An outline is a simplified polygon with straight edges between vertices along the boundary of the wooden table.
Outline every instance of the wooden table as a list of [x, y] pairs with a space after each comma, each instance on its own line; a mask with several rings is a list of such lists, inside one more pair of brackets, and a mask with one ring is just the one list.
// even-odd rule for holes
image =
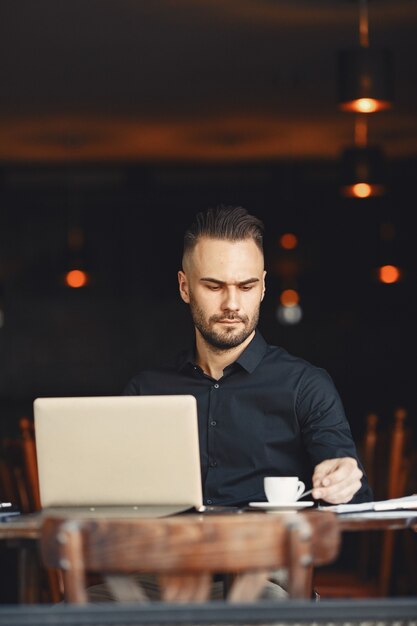
[[[374, 513], [371, 517], [365, 517], [361, 514], [351, 514], [337, 515], [331, 512], [314, 509], [310, 509], [296, 513], [309, 521], [316, 529], [321, 525], [320, 518], [328, 521], [334, 519], [337, 526], [341, 531], [384, 530], [410, 529], [417, 532], [417, 510], [398, 513], [393, 513], [393, 517], [385, 518], [378, 513]], [[8, 522], [0, 522], [0, 540], [25, 539], [39, 539], [43, 516], [41, 512], [14, 518]], [[245, 510], [244, 515], [287, 515], [287, 513], [256, 513]], [[206, 516], [205, 514], [198, 514], [199, 518], [203, 521]], [[209, 517], [214, 517], [211, 513]]]

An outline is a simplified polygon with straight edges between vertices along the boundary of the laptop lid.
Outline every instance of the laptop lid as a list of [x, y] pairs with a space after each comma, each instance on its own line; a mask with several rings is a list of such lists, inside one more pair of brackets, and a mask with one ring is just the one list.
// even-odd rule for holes
[[169, 396], [126, 396], [37, 398], [34, 402], [34, 412], [40, 494], [42, 507], [135, 507], [145, 506], [148, 510], [156, 506], [172, 507], [176, 510], [202, 507], [202, 495], [196, 400], [192, 395], [173, 395]]

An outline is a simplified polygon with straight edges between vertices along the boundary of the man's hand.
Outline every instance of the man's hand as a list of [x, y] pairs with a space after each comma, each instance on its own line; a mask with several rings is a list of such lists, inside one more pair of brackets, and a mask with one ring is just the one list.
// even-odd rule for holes
[[314, 499], [321, 499], [332, 504], [339, 504], [349, 502], [361, 486], [361, 480], [363, 473], [359, 468], [356, 459], [348, 457], [341, 458], [329, 459], [322, 462], [315, 467], [312, 479], [313, 489], [312, 495]]

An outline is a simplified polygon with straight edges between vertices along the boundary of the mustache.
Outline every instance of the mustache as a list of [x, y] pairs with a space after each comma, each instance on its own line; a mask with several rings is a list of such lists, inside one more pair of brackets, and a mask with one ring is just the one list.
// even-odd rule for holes
[[215, 315], [210, 318], [211, 323], [212, 322], [231, 321], [240, 321], [244, 323], [246, 323], [247, 322], [249, 318], [247, 316], [243, 316], [243, 317], [232, 312], [229, 312], [231, 313], [220, 315]]

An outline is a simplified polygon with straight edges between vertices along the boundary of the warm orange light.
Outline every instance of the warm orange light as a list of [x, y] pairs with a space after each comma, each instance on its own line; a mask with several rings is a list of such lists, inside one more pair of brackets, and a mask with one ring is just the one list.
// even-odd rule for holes
[[341, 110], [346, 111], [361, 113], [373, 113], [378, 111], [390, 109], [392, 107], [392, 103], [388, 101], [369, 98], [360, 98], [358, 99], [344, 102], [339, 105]]
[[296, 235], [292, 233], [285, 233], [280, 237], [279, 242], [280, 246], [285, 249], [288, 250], [295, 249], [298, 244], [298, 239]]
[[296, 306], [299, 302], [299, 295], [297, 291], [292, 289], [286, 289], [281, 293], [280, 297], [280, 301], [282, 305], [288, 307], [292, 307]]
[[379, 267], [379, 279], [382, 283], [389, 284], [395, 283], [399, 280], [400, 276], [400, 272], [398, 267], [391, 265], [387, 265]]
[[68, 286], [72, 288], [79, 288], [84, 287], [87, 283], [88, 278], [86, 272], [79, 270], [72, 270], [67, 273], [65, 277], [65, 281]]
[[365, 198], [373, 196], [380, 196], [384, 195], [385, 191], [385, 187], [381, 185], [365, 183], [355, 183], [357, 184], [343, 186], [341, 189], [341, 192], [344, 196], [354, 198]]
[[368, 197], [371, 195], [372, 191], [372, 186], [367, 183], [358, 183], [354, 185], [352, 190], [355, 197], [364, 198]]
[[394, 412], [394, 417], [399, 420], [403, 421], [407, 416], [407, 410], [403, 407], [397, 407]]
[[362, 98], [355, 101], [355, 107], [358, 112], [365, 113], [372, 113], [378, 110], [379, 104], [377, 100], [368, 98]]

